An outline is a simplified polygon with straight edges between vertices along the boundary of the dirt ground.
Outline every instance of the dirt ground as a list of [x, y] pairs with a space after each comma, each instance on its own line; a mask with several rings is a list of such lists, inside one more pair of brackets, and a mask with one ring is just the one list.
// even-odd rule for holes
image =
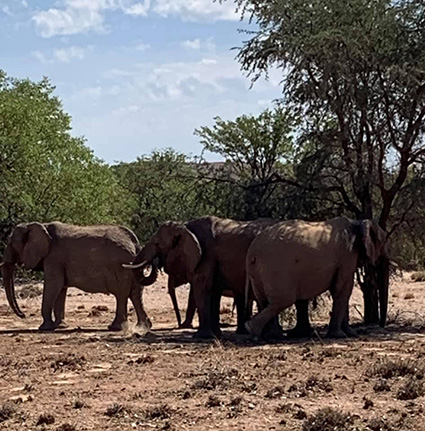
[[[28, 318], [20, 320], [10, 311], [2, 289], [0, 296], [0, 429], [15, 430], [216, 430], [302, 430], [306, 431], [337, 430], [425, 430], [424, 366], [425, 362], [425, 283], [414, 283], [406, 274], [391, 285], [389, 325], [386, 329], [359, 328], [360, 338], [334, 341], [323, 339], [329, 312], [329, 299], [322, 300], [319, 312], [312, 312], [312, 319], [317, 331], [313, 339], [270, 344], [253, 341], [244, 336], [236, 336], [231, 299], [225, 298], [222, 303], [223, 339], [214, 343], [198, 342], [192, 338], [193, 330], [177, 330], [175, 317], [166, 290], [166, 278], [161, 276], [154, 286], [145, 289], [144, 302], [153, 323], [153, 332], [142, 337], [131, 329], [123, 333], [111, 333], [105, 329], [112, 320], [115, 306], [113, 297], [99, 294], [92, 296], [71, 288], [67, 298], [66, 318], [69, 328], [52, 333], [39, 333], [41, 297], [37, 293], [37, 285], [18, 286], [26, 295], [33, 293], [35, 297], [18, 300]], [[361, 322], [361, 293], [357, 287], [351, 301], [351, 321]], [[177, 289], [182, 310], [186, 304], [188, 288]]]

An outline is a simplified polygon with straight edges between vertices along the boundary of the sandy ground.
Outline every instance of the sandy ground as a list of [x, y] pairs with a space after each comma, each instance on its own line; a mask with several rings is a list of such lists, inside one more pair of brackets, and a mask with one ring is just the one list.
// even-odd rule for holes
[[[335, 430], [425, 430], [424, 366], [425, 362], [425, 283], [412, 283], [406, 273], [404, 279], [399, 278], [391, 284], [390, 323], [386, 329], [359, 328], [360, 336], [356, 339], [334, 341], [323, 339], [329, 312], [329, 300], [325, 299], [318, 312], [313, 312], [312, 319], [317, 331], [313, 339], [271, 344], [255, 342], [244, 336], [236, 336], [231, 300], [227, 298], [222, 301], [222, 321], [230, 325], [223, 328], [223, 339], [214, 343], [197, 342], [192, 338], [193, 330], [177, 330], [175, 317], [167, 294], [165, 277], [161, 277], [154, 286], [145, 289], [144, 302], [153, 323], [153, 332], [143, 337], [131, 330], [121, 333], [110, 333], [105, 329], [112, 320], [115, 307], [113, 296], [89, 295], [72, 288], [68, 293], [66, 315], [69, 329], [46, 334], [36, 331], [40, 322], [40, 296], [18, 300], [28, 318], [20, 321], [9, 309], [3, 291], [0, 292], [0, 429], [15, 430], [217, 430], [302, 430], [306, 431]], [[352, 323], [361, 321], [361, 294], [357, 288], [351, 300]], [[187, 286], [178, 289], [180, 308], [185, 309], [188, 291]], [[317, 414], [319, 410], [328, 407], [333, 410]]]

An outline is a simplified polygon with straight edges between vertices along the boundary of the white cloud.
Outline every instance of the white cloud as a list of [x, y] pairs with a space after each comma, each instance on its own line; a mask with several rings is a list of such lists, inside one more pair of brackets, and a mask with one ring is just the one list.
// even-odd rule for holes
[[52, 53], [49, 56], [40, 51], [33, 51], [31, 55], [44, 64], [55, 63], [53, 62], [69, 63], [74, 60], [83, 60], [88, 52], [93, 50], [92, 46], [85, 47], [69, 46], [71, 47], [53, 49]]
[[104, 77], [114, 82], [121, 82], [124, 76], [126, 80], [126, 88], [121, 90], [121, 94], [131, 99], [135, 98], [157, 103], [180, 100], [195, 100], [201, 93], [215, 95], [224, 93], [229, 89], [233, 90], [236, 86], [248, 88], [250, 82], [240, 74], [239, 67], [230, 55], [217, 55], [213, 58], [204, 58], [198, 61], [155, 64], [156, 63], [142, 63], [130, 70], [121, 70], [113, 69], [106, 72]]
[[103, 92], [102, 87], [100, 86], [96, 86], [94, 87], [87, 87], [79, 90], [72, 95], [72, 99], [75, 100], [86, 100], [88, 99], [97, 100], [102, 96]]
[[67, 48], [56, 49], [53, 51], [53, 55], [55, 59], [59, 61], [59, 62], [68, 63], [75, 59], [80, 60], [84, 59], [85, 56], [87, 52], [87, 51], [92, 48], [84, 48], [73, 46]]
[[136, 50], [141, 51], [145, 51], [149, 49], [150, 49], [151, 45], [143, 42], [139, 42], [135, 47]]
[[196, 38], [198, 39], [190, 40], [186, 40], [180, 43], [180, 46], [187, 50], [191, 50], [198, 51], [202, 49], [202, 50], [207, 51], [214, 51], [216, 50], [216, 46], [214, 42], [213, 43], [213, 38], [210, 38], [204, 41], [200, 40], [202, 39]]
[[237, 20], [238, 16], [235, 12], [235, 4], [231, 1], [222, 3], [205, 0], [146, 0], [142, 1], [128, 0], [61, 0], [58, 7], [40, 11], [34, 14], [32, 18], [40, 35], [46, 38], [58, 35], [73, 35], [92, 31], [101, 32], [106, 30], [104, 24], [106, 11], [119, 11], [125, 14], [137, 17], [147, 16], [148, 12], [152, 11], [164, 17], [173, 16], [179, 16], [184, 20]]
[[196, 39], [192, 40], [187, 40], [182, 42], [181, 45], [183, 48], [193, 50], [199, 50], [201, 47], [201, 43], [200, 39]]
[[58, 35], [71, 35], [93, 31], [101, 32], [105, 31], [104, 22], [104, 15], [107, 10], [119, 10], [124, 13], [135, 16], [145, 16], [150, 7], [150, 0], [146, 0], [136, 3], [132, 0], [62, 0], [63, 9], [53, 8], [36, 13], [32, 18], [41, 36], [46, 38]]
[[202, 19], [213, 20], [239, 20], [239, 15], [235, 13], [235, 4], [231, 1], [220, 3], [218, 1], [214, 2], [211, 0], [156, 0], [152, 10], [165, 17], [176, 15], [181, 17], [186, 20], [198, 20]]

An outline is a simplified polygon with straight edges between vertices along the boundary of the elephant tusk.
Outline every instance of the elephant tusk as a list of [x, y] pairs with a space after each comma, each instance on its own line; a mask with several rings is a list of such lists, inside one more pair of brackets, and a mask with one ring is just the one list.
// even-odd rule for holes
[[138, 264], [132, 265], [134, 264], [122, 264], [122, 267], [128, 269], [137, 269], [142, 267], [148, 264], [150, 262], [146, 260]]
[[1, 268], [4, 264], [5, 266], [5, 262], [0, 262], [0, 266]]

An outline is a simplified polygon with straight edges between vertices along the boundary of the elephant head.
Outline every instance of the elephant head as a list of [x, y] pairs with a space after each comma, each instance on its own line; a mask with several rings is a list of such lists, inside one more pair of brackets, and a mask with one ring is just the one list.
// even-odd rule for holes
[[42, 267], [43, 261], [49, 252], [50, 245], [52, 239], [45, 226], [39, 223], [27, 223], [19, 225], [14, 229], [9, 238], [1, 265], [2, 268], [3, 282], [9, 304], [17, 316], [24, 318], [25, 316], [17, 304], [14, 287], [14, 272], [15, 264], [22, 265], [27, 269], [38, 269]]
[[375, 267], [375, 274], [374, 281], [369, 281], [377, 287], [379, 294], [380, 322], [380, 326], [385, 326], [387, 316], [388, 304], [389, 279], [390, 261], [385, 250], [385, 244], [387, 237], [386, 232], [380, 227], [376, 221], [372, 220], [361, 220], [360, 225], [362, 247], [360, 247], [360, 264], [364, 266], [369, 265]]
[[[174, 277], [177, 285], [183, 284], [191, 280], [193, 273], [201, 258], [202, 253], [200, 245], [195, 235], [182, 224], [173, 222], [169, 222], [162, 225], [158, 230], [145, 245], [130, 265], [123, 266], [130, 269], [137, 269], [152, 265], [164, 269], [166, 273]], [[146, 284], [142, 279], [142, 284]]]

